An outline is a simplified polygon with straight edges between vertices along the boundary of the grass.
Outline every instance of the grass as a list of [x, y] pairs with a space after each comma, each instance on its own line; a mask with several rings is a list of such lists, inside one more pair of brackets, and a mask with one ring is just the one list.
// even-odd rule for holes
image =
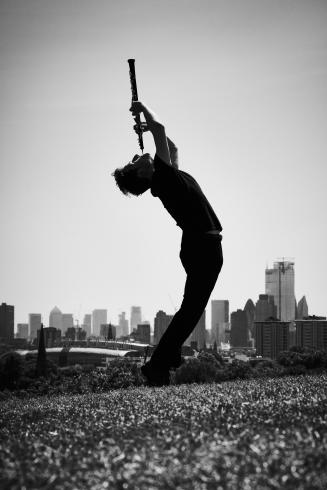
[[315, 376], [304, 376], [227, 382], [222, 384], [184, 385], [159, 388], [137, 388], [113, 391], [105, 394], [97, 394], [34, 398], [26, 400], [13, 399], [0, 403], [0, 485], [2, 489], [107, 489], [234, 489], [327, 489], [327, 374]]

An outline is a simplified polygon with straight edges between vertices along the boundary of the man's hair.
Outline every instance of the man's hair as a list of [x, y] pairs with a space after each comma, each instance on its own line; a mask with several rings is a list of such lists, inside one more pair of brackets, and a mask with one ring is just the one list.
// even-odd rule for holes
[[111, 174], [115, 179], [117, 185], [122, 193], [126, 195], [130, 193], [137, 196], [144, 192], [144, 186], [143, 179], [140, 179], [137, 175], [137, 170], [133, 164], [128, 164], [122, 168], [118, 168]]

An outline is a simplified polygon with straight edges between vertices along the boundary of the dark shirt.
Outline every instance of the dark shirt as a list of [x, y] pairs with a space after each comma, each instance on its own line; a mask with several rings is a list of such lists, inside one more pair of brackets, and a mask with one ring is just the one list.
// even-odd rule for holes
[[213, 209], [195, 179], [189, 174], [163, 162], [158, 155], [155, 155], [154, 162], [154, 171], [152, 179], [151, 190], [152, 195], [159, 198], [172, 217], [176, 220], [176, 224], [185, 231], [198, 231], [202, 232], [214, 230], [222, 231], [222, 227]]

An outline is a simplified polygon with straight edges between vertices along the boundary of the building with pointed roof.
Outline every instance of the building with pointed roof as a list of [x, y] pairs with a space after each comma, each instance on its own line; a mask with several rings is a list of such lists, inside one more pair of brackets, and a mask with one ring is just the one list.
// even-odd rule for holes
[[304, 319], [302, 318], [308, 317], [309, 313], [308, 312], [308, 307], [307, 303], [306, 298], [304, 295], [298, 303], [297, 308], [297, 315], [296, 319]]

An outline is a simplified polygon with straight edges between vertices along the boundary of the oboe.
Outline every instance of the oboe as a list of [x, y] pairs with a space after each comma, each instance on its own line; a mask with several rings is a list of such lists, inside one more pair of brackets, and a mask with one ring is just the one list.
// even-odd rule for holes
[[[138, 100], [138, 96], [136, 79], [135, 68], [135, 59], [128, 59], [131, 88], [132, 94], [132, 102]], [[143, 154], [143, 152], [144, 148], [141, 121], [140, 116], [138, 113], [134, 118], [136, 125], [136, 129], [138, 136], [138, 140], [140, 148]]]

